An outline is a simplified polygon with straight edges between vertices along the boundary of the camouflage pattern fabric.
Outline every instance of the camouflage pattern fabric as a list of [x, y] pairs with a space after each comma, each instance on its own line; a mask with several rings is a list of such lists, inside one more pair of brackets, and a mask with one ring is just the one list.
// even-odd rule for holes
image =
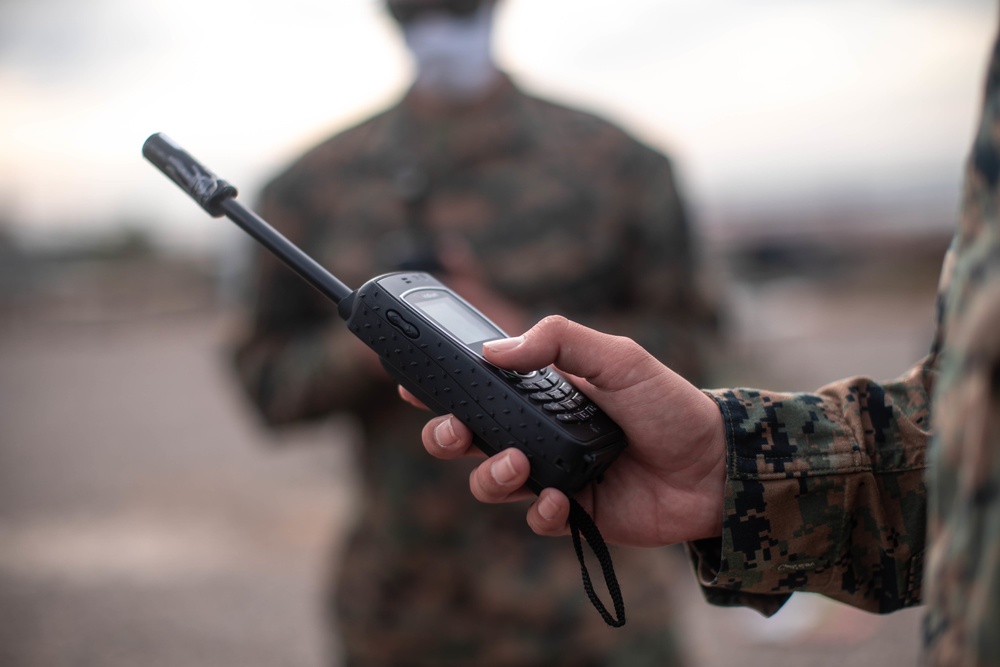
[[[602, 120], [525, 95], [507, 79], [491, 98], [476, 107], [448, 113], [425, 107], [411, 93], [400, 104], [312, 149], [266, 188], [259, 213], [352, 287], [401, 265], [434, 265], [436, 245], [460, 243], [493, 291], [522, 311], [524, 328], [543, 315], [558, 311], [605, 330], [633, 336], [697, 382], [704, 382], [702, 343], [711, 338], [715, 312], [697, 287], [695, 249], [668, 160]], [[369, 351], [351, 336], [330, 303], [269, 257], [263, 255], [252, 321], [237, 340], [236, 365], [241, 381], [267, 423], [275, 425], [342, 412], [354, 413], [364, 426], [362, 513], [339, 565], [332, 602], [348, 665], [629, 665], [680, 665], [683, 656], [674, 638], [668, 589], [679, 563], [658, 553], [620, 549], [613, 552], [630, 621], [621, 631], [606, 627], [583, 593], [579, 567], [569, 540], [548, 540], [532, 535], [517, 507], [485, 507], [468, 497], [468, 466], [441, 463], [428, 457], [418, 442], [426, 414], [403, 403]], [[491, 303], [476, 303], [504, 327], [503, 313], [491, 312]]]
[[946, 260], [942, 283], [941, 372], [935, 399], [935, 438], [931, 449], [928, 565], [925, 597], [929, 607], [924, 631], [929, 665], [1000, 666], [1000, 213], [998, 209], [998, 186], [1000, 182], [1000, 44], [998, 40], [988, 71], [983, 114], [967, 166], [965, 190], [959, 227]]
[[747, 389], [712, 391], [722, 410], [727, 431], [727, 481], [723, 539], [698, 543], [696, 565], [708, 599], [719, 605], [745, 604], [773, 614], [795, 590], [816, 591], [872, 611], [886, 612], [919, 602], [926, 520], [925, 455], [930, 423], [930, 386], [934, 373], [923, 364], [895, 382], [881, 384], [867, 378], [855, 378], [829, 385], [815, 394], [785, 394]]
[[997, 195], [1000, 178], [1000, 41], [989, 68], [982, 122], [969, 159], [960, 225], [944, 262], [939, 299], [938, 331], [930, 356], [897, 381], [881, 384], [861, 377], [832, 384], [814, 394], [783, 394], [746, 389], [711, 391], [725, 416], [728, 475], [723, 538], [688, 545], [706, 597], [713, 603], [747, 605], [772, 614], [796, 590], [815, 591], [871, 611], [887, 612], [924, 601], [928, 604], [925, 635], [927, 665], [1000, 666], [1000, 220]]

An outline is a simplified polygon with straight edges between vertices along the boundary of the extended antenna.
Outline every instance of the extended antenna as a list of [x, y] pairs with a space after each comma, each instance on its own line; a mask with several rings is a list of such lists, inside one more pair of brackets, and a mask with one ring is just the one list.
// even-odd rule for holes
[[260, 217], [235, 200], [237, 193], [236, 188], [201, 165], [188, 153], [161, 132], [152, 135], [145, 141], [142, 151], [144, 157], [160, 170], [214, 217], [226, 216], [260, 243], [310, 284], [337, 304], [352, 294], [352, 290], [309, 256], [302, 251]]

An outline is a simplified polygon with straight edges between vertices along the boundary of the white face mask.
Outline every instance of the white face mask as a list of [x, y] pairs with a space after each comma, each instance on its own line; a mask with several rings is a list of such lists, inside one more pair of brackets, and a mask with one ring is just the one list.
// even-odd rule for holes
[[486, 92], [495, 79], [497, 72], [491, 54], [492, 8], [489, 3], [483, 3], [475, 14], [468, 17], [456, 17], [443, 13], [429, 13], [403, 25], [404, 38], [413, 56], [418, 71], [415, 86], [418, 90], [454, 101], [471, 101]]

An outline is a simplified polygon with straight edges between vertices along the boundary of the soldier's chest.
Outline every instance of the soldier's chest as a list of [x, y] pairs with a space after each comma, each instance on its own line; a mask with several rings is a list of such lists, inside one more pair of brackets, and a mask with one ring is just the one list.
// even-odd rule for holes
[[629, 204], [607, 171], [595, 170], [566, 157], [535, 154], [521, 157], [498, 157], [452, 167], [414, 165], [389, 159], [378, 159], [316, 181], [311, 207], [321, 257], [344, 272], [344, 278], [357, 282], [378, 273], [397, 270], [404, 260], [426, 257], [443, 239], [462, 241], [493, 286], [513, 299], [536, 302], [542, 295], [572, 291], [582, 284], [613, 280], [621, 264]]
[[625, 202], [604, 174], [584, 172], [570, 162], [534, 157], [530, 159], [500, 158], [452, 168], [432, 164], [427, 166], [388, 162], [343, 178], [334, 186], [336, 194], [324, 204], [333, 236], [390, 237], [403, 234], [456, 235], [468, 240], [480, 254], [546, 244], [573, 245], [584, 243], [600, 246], [623, 222]]

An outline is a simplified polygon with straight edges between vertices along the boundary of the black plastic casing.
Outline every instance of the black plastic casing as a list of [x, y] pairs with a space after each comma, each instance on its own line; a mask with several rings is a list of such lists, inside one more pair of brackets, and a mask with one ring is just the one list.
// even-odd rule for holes
[[[513, 446], [526, 453], [532, 465], [528, 486], [537, 493], [544, 487], [555, 487], [570, 495], [599, 478], [627, 443], [619, 426], [600, 410], [587, 420], [576, 423], [564, 423], [528, 395], [533, 392], [518, 387], [527, 377], [497, 368], [481, 357], [480, 351], [462, 343], [408, 303], [402, 295], [421, 289], [445, 290], [481, 317], [476, 310], [429, 274], [418, 272], [399, 272], [372, 278], [341, 303], [339, 309], [350, 330], [378, 355], [391, 376], [437, 414], [452, 413], [475, 433], [475, 445], [490, 455]], [[544, 370], [559, 380], [564, 379], [551, 369]]]
[[[144, 142], [143, 155], [214, 217], [226, 216], [337, 305], [350, 330], [378, 354], [391, 376], [438, 414], [453, 413], [474, 432], [476, 445], [490, 455], [513, 446], [523, 451], [531, 461], [531, 476], [527, 486], [537, 493], [550, 486], [572, 495], [602, 475], [626, 444], [623, 433], [615, 423], [588, 400], [586, 418], [570, 422], [562, 421], [540, 401], [530, 397], [536, 391], [517, 387], [529, 378], [491, 366], [481, 355], [481, 340], [468, 345], [410, 305], [404, 296], [419, 289], [441, 290], [465, 306], [459, 308], [475, 330], [484, 331], [475, 324], [482, 321], [491, 336], [505, 337], [497, 326], [429, 274], [415, 271], [388, 274], [371, 279], [355, 292], [236, 199], [237, 189], [215, 175], [165, 135], [156, 132]], [[548, 373], [560, 384], [566, 380], [549, 368], [537, 373]]]

